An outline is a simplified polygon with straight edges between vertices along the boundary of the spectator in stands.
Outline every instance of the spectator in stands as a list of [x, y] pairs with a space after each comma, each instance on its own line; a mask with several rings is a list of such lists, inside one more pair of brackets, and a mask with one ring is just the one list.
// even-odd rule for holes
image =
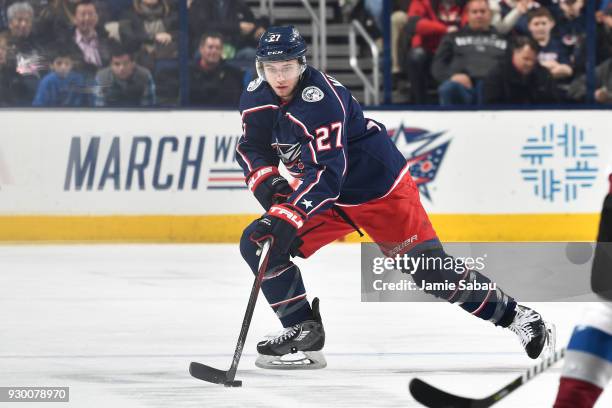
[[47, 70], [47, 65], [44, 60], [43, 49], [33, 36], [33, 8], [26, 2], [17, 2], [8, 7], [7, 14], [9, 25], [9, 30], [7, 34], [8, 46], [8, 53], [9, 65], [14, 66], [19, 79], [14, 83], [20, 86], [13, 86], [13, 103], [17, 105], [30, 105], [35, 94], [40, 76], [45, 74]]
[[200, 60], [191, 68], [190, 81], [190, 104], [195, 105], [224, 106], [233, 107], [237, 107], [243, 87], [243, 73], [237, 68], [230, 66], [222, 59], [223, 41], [220, 33], [204, 33], [201, 39], [199, 48]]
[[402, 71], [400, 64], [400, 37], [404, 30], [408, 19], [407, 14], [408, 5], [410, 4], [410, 0], [395, 0], [393, 11], [391, 15], [391, 25], [390, 29], [391, 33], [391, 48], [392, 70], [394, 77], [398, 76]]
[[561, 40], [561, 41], [568, 49], [570, 56], [574, 56], [579, 51], [578, 48], [584, 40], [586, 29], [586, 14], [584, 11], [584, 0], [559, 0], [557, 13], [559, 16], [557, 20], [556, 30], [556, 34]]
[[260, 36], [265, 32], [266, 22], [262, 20], [256, 20], [250, 8], [243, 0], [194, 0], [189, 10], [189, 21], [190, 37], [194, 46], [205, 31], [213, 31], [221, 33], [224, 39], [224, 52], [223, 57], [231, 64], [244, 69], [253, 69], [255, 57], [255, 49]]
[[178, 14], [176, 9], [172, 8], [168, 0], [134, 0], [133, 9], [125, 13], [120, 24], [120, 35], [123, 40], [141, 44], [136, 57], [137, 62], [153, 72], [155, 68], [155, 60], [160, 59], [176, 59], [178, 55], [178, 37], [179, 29]]
[[[612, 57], [597, 66], [595, 74], [596, 78], [596, 82], [594, 96], [595, 102], [603, 104], [612, 104]], [[586, 85], [586, 76], [583, 75], [573, 81], [568, 90], [568, 96], [572, 99], [584, 103], [587, 92]]]
[[541, 65], [547, 69], [555, 79], [564, 79], [573, 76], [573, 70], [570, 64], [570, 56], [567, 49], [556, 36], [553, 35], [553, 30], [555, 23], [553, 16], [547, 8], [541, 7], [530, 12], [528, 18], [528, 27], [532, 37], [538, 44], [540, 48], [538, 55], [538, 60]]
[[95, 106], [154, 106], [156, 102], [155, 84], [152, 76], [149, 70], [136, 64], [132, 52], [128, 47], [115, 43], [111, 48], [111, 59], [110, 66], [99, 71], [96, 78]]
[[88, 88], [86, 81], [85, 76], [72, 70], [74, 66], [73, 55], [68, 47], [57, 44], [53, 55], [53, 59], [51, 65], [51, 72], [44, 77], [40, 83], [32, 105], [43, 107], [77, 107], [92, 106], [92, 95]]
[[34, 14], [33, 9], [27, 1], [13, 3], [7, 10], [7, 15], [9, 28], [8, 33], [8, 37], [10, 52], [27, 56], [36, 56], [40, 57], [42, 53], [42, 48], [33, 35], [34, 21]]
[[533, 0], [489, 0], [489, 2], [492, 14], [492, 25], [496, 28], [499, 33], [507, 34], [514, 30], [525, 33], [526, 27], [527, 25], [526, 16], [529, 10], [538, 6], [537, 2]]
[[604, 61], [612, 56], [612, 2], [610, 2], [600, 15], [600, 22], [597, 27], [597, 38], [596, 42], [597, 46], [597, 59], [598, 63]]
[[379, 32], [382, 32], [384, 27], [383, 16], [383, 0], [363, 0], [364, 8], [371, 17], [373, 18]]
[[418, 104], [427, 103], [427, 93], [433, 56], [445, 34], [457, 31], [460, 25], [463, 11], [463, 0], [413, 0], [408, 9], [408, 22], [406, 27], [410, 40], [410, 48], [407, 54], [405, 69], [410, 81], [410, 91], [411, 101]]
[[[8, 18], [7, 11], [9, 6], [17, 2], [23, 1], [25, 0], [0, 0], [0, 33], [8, 29]], [[48, 4], [48, 0], [27, 0], [27, 1], [33, 9], [35, 26], [39, 26], [37, 20], [41, 11]]]
[[99, 31], [103, 31], [102, 29], [110, 19], [110, 10], [109, 6], [112, 2], [108, 0], [50, 0], [48, 5], [41, 11], [39, 24], [41, 28], [41, 33], [51, 36], [59, 35], [66, 38], [67, 33], [72, 33], [76, 23], [77, 16], [76, 10], [79, 5], [83, 3], [93, 3], [96, 10], [96, 23]]
[[8, 34], [0, 34], [0, 106], [28, 106], [31, 102], [31, 87], [35, 86], [36, 82], [32, 81], [32, 77], [24, 76], [17, 73], [14, 59], [10, 59], [10, 51], [8, 45]]
[[63, 42], [71, 44], [71, 48], [78, 58], [78, 69], [91, 79], [97, 71], [108, 64], [110, 60], [110, 41], [107, 36], [107, 32], [99, 26], [99, 18], [96, 5], [93, 0], [80, 0], [75, 9], [74, 18], [74, 28], [64, 33]]
[[474, 104], [480, 102], [480, 93], [481, 81], [496, 64], [502, 60], [507, 51], [508, 43], [505, 36], [499, 34], [491, 25], [491, 11], [487, 0], [469, 0], [466, 6], [467, 12], [467, 25], [456, 32], [447, 34], [442, 41], [434, 57], [432, 71], [434, 78], [441, 84], [439, 88], [440, 104], [444, 106], [449, 105]]
[[6, 34], [0, 34], [0, 106], [10, 106], [11, 102], [11, 85], [16, 77], [15, 67], [9, 64], [8, 53], [8, 39]]
[[532, 39], [528, 37], [516, 37], [511, 57], [506, 58], [490, 71], [483, 82], [483, 104], [512, 104], [516, 105], [533, 104], [550, 104], [559, 102], [559, 97], [554, 80], [548, 70], [539, 65], [537, 58], [539, 45]]

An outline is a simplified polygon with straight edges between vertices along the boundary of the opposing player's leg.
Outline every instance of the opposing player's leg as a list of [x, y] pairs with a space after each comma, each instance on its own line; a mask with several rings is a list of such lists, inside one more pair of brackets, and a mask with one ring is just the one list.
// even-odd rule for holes
[[609, 191], [604, 201], [599, 227], [596, 250], [592, 266], [592, 285], [593, 291], [602, 297], [602, 303], [591, 305], [587, 310], [579, 325], [574, 330], [567, 349], [566, 359], [554, 408], [592, 408], [606, 385], [612, 377], [612, 302], [612, 280], [609, 275], [612, 270], [612, 189], [612, 173], [609, 177]]
[[612, 303], [602, 303], [590, 306], [580, 323], [574, 330], [567, 349], [563, 371], [554, 408], [592, 408], [606, 385], [612, 377]]
[[424, 290], [432, 295], [458, 305], [472, 315], [491, 322], [495, 325], [508, 328], [518, 336], [529, 357], [537, 358], [546, 347], [554, 349], [554, 326], [546, 324], [538, 313], [522, 305], [517, 305], [516, 301], [499, 288], [481, 290], [477, 287], [492, 288], [491, 282], [486, 276], [475, 270], [466, 270], [458, 274], [456, 270], [438, 266], [450, 264], [457, 265], [451, 256], [445, 253], [430, 222], [428, 217], [420, 202], [418, 190], [412, 178], [407, 174], [387, 196], [360, 206], [346, 208], [348, 215], [366, 230], [387, 256], [407, 254], [431, 259], [432, 268], [410, 271], [415, 282], [421, 287], [423, 282], [432, 283], [451, 282], [455, 284], [456, 290], [437, 289], [441, 285], [431, 285], [432, 289]]
[[[257, 345], [259, 356], [255, 364], [262, 368], [322, 368], [326, 366], [325, 358], [321, 352], [325, 341], [325, 334], [319, 308], [319, 300], [314, 298], [311, 306], [307, 299], [306, 292], [299, 268], [290, 260], [290, 253], [281, 253], [272, 247], [268, 269], [262, 283], [262, 292], [283, 326], [283, 330], [268, 336]], [[291, 254], [307, 257], [318, 249], [352, 231], [351, 227], [342, 221], [333, 211], [329, 210], [310, 218], [299, 231], [295, 244], [290, 250]], [[240, 244], [241, 255], [256, 274], [259, 257], [257, 253], [258, 246], [250, 238], [257, 222], [253, 222], [244, 232]]]

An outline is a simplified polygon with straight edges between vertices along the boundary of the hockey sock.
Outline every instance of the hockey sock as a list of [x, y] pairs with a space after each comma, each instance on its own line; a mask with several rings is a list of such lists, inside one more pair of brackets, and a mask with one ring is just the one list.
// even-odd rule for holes
[[592, 408], [602, 392], [602, 388], [588, 382], [572, 378], [561, 377], [560, 381], [559, 390], [553, 408]]
[[306, 320], [312, 320], [312, 310], [306, 298], [306, 293], [299, 268], [291, 262], [277, 267], [267, 271], [262, 284], [262, 290], [268, 302], [279, 318], [284, 328], [288, 327]]
[[[288, 327], [306, 320], [312, 319], [312, 310], [306, 298], [306, 292], [299, 268], [289, 260], [289, 255], [280, 253], [272, 247], [267, 270], [263, 279], [261, 289], [268, 302], [282, 323], [283, 327]], [[250, 267], [254, 275], [258, 273], [259, 256], [257, 254], [258, 247], [249, 237], [255, 222], [245, 229], [240, 244], [241, 254]]]
[[575, 327], [568, 345], [566, 355], [566, 360], [563, 368], [562, 377], [583, 381], [602, 389], [607, 385], [612, 376], [612, 334], [595, 327], [581, 324]]
[[473, 289], [457, 290], [457, 293], [448, 301], [459, 303], [460, 307], [472, 314], [484, 320], [488, 320], [495, 324], [504, 327], [508, 327], [513, 320], [515, 315], [516, 302], [499, 288], [492, 288], [492, 282], [485, 276], [478, 272], [473, 270], [469, 270], [465, 278], [461, 278], [466, 284], [476, 288], [478, 284], [486, 284], [490, 289], [485, 290]]
[[[442, 286], [444, 289], [437, 289], [434, 284], [432, 289], [425, 289], [426, 292], [452, 303], [457, 303], [466, 311], [484, 320], [490, 321], [496, 325], [507, 327], [514, 320], [516, 304], [515, 300], [506, 294], [485, 276], [474, 270], [465, 270], [465, 266], [454, 261], [453, 257], [445, 253], [441, 248], [423, 251], [422, 256], [431, 260], [430, 264], [435, 268], [419, 269], [412, 276], [416, 283], [422, 286], [424, 281], [431, 284], [449, 282], [456, 284], [454, 289], [447, 289], [448, 285]], [[455, 265], [449, 269], [445, 265]]]

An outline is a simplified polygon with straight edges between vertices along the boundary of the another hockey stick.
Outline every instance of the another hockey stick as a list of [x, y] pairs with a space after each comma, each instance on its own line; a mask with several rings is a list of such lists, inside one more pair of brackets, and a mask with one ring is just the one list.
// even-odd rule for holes
[[271, 238], [264, 241], [260, 254], [258, 273], [253, 284], [249, 300], [244, 317], [241, 329], [230, 368], [226, 371], [221, 370], [196, 362], [190, 362], [189, 371], [192, 376], [198, 379], [218, 384], [222, 384], [227, 387], [242, 387], [242, 380], [235, 380], [237, 368], [247, 336], [263, 277], [267, 268], [270, 250], [272, 243]]
[[417, 378], [413, 378], [410, 382], [409, 387], [410, 392], [414, 399], [429, 408], [486, 408], [491, 406], [536, 376], [549, 368], [564, 357], [565, 353], [565, 349], [558, 350], [551, 356], [530, 369], [507, 385], [491, 395], [481, 399], [475, 399], [467, 398], [451, 394], [437, 388]]

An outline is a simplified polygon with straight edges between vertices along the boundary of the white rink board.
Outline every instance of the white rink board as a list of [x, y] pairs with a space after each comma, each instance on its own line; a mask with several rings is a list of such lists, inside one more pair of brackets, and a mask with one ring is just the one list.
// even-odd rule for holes
[[[4, 131], [0, 135], [0, 214], [47, 215], [171, 214], [175, 215], [241, 214], [259, 211], [257, 203], [244, 188], [233, 151], [241, 130], [239, 113], [228, 111], [165, 111], [143, 112], [77, 111], [0, 111]], [[612, 138], [609, 131], [610, 113], [604, 111], [434, 112], [374, 111], [366, 114], [385, 124], [389, 130], [404, 128], [420, 128], [432, 133], [443, 132], [425, 150], [450, 141], [445, 155], [436, 164], [435, 177], [427, 184], [428, 198], [422, 199], [426, 208], [431, 214], [597, 213], [606, 190], [606, 177], [612, 158]], [[555, 153], [542, 167], [559, 174], [578, 161], [586, 161], [596, 177], [587, 182], [593, 186], [578, 189], [576, 196], [568, 201], [558, 192], [552, 201], [534, 194], [534, 182], [525, 181], [521, 170], [531, 166], [523, 156], [529, 137], [542, 137], [542, 129], [552, 126], [557, 137], [565, 125], [584, 135], [583, 145], [593, 146], [596, 156], [582, 159], [562, 157], [560, 145], [551, 146]], [[413, 155], [423, 143], [418, 141], [409, 142], [402, 134], [394, 140], [406, 155]], [[91, 157], [90, 168], [86, 164], [85, 157]]]

